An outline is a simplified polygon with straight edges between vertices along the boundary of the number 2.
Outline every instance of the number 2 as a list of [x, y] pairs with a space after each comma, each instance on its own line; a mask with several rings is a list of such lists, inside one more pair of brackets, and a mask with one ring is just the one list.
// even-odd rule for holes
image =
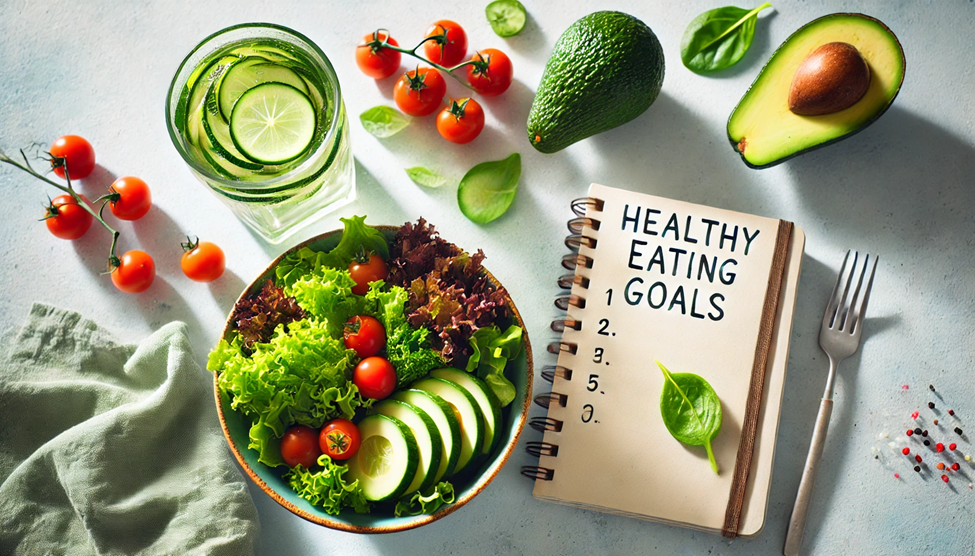
[[597, 334], [607, 336], [611, 334], [608, 332], [609, 320], [604, 318], [599, 320], [600, 327], [597, 332]]

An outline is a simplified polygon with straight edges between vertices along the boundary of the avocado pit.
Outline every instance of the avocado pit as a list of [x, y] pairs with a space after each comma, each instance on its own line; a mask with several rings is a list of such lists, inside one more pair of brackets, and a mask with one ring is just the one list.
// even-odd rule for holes
[[841, 111], [857, 103], [867, 92], [871, 78], [870, 67], [856, 48], [845, 42], [833, 42], [819, 46], [803, 61], [797, 70], [792, 83], [788, 101], [789, 109], [797, 115], [808, 116], [826, 115]]

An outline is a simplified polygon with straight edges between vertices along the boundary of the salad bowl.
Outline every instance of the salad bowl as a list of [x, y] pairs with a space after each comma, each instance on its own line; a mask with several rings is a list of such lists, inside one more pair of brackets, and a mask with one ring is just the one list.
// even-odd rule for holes
[[[527, 418], [532, 388], [533, 366], [531, 349], [525, 324], [516, 306], [505, 290], [505, 297], [511, 309], [512, 321], [523, 329], [524, 350], [508, 363], [504, 373], [516, 388], [515, 401], [502, 409], [502, 420], [497, 432], [500, 436], [499, 444], [492, 454], [480, 461], [476, 469], [454, 484], [455, 498], [453, 503], [445, 504], [431, 514], [397, 517], [392, 514], [378, 511], [361, 515], [346, 507], [337, 515], [331, 515], [299, 496], [282, 476], [285, 471], [259, 463], [257, 451], [248, 449], [250, 423], [248, 418], [231, 407], [231, 398], [218, 387], [219, 371], [214, 373], [214, 387], [216, 406], [222, 429], [230, 449], [245, 472], [258, 487], [279, 504], [301, 518], [333, 529], [356, 533], [388, 533], [402, 531], [426, 525], [457, 511], [483, 490], [496, 476], [514, 450]], [[313, 237], [293, 247], [279, 256], [243, 290], [237, 301], [259, 290], [267, 279], [274, 277], [275, 268], [286, 256], [305, 247], [319, 251], [329, 251], [337, 245], [344, 231], [339, 229]], [[221, 335], [221, 339], [229, 339], [234, 331], [233, 308], [229, 314]], [[391, 241], [400, 228], [396, 226], [373, 226]], [[502, 284], [484, 268], [488, 281], [497, 288]]]

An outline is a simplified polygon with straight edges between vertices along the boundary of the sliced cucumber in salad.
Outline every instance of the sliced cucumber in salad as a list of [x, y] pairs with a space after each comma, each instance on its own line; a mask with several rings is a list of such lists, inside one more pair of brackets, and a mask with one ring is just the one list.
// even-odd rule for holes
[[452, 407], [445, 400], [429, 392], [415, 389], [410, 389], [394, 393], [391, 398], [408, 403], [424, 411], [432, 420], [436, 426], [440, 436], [442, 449], [440, 461], [434, 477], [434, 482], [439, 482], [443, 477], [452, 475], [460, 457], [461, 441], [460, 423]]
[[415, 476], [419, 461], [419, 450], [413, 433], [403, 421], [394, 417], [380, 414], [365, 416], [358, 424], [361, 440], [359, 451], [348, 462], [348, 472], [346, 476], [349, 480], [358, 480], [365, 498], [370, 501], [381, 501], [399, 497], [407, 491]]
[[439, 378], [426, 378], [413, 383], [413, 388], [429, 392], [442, 398], [451, 405], [460, 422], [461, 436], [461, 444], [460, 455], [454, 473], [458, 473], [465, 469], [475, 456], [479, 455], [484, 444], [485, 432], [484, 416], [478, 404], [472, 395], [465, 389], [453, 382]]
[[450, 381], [465, 389], [476, 401], [483, 414], [485, 426], [485, 437], [481, 451], [481, 455], [488, 455], [495, 449], [501, 439], [497, 431], [501, 423], [501, 416], [500, 403], [492, 391], [476, 376], [458, 369], [448, 367], [431, 371], [430, 376]]
[[312, 142], [316, 127], [316, 115], [314, 106], [308, 96], [292, 86], [280, 83], [265, 83], [246, 91], [235, 104], [230, 119], [230, 136], [238, 150], [251, 160], [266, 164], [279, 164], [292, 160], [306, 151]]
[[406, 490], [407, 493], [425, 490], [434, 483], [442, 455], [442, 442], [439, 431], [432, 419], [426, 412], [411, 404], [393, 399], [386, 399], [373, 406], [369, 412], [394, 417], [404, 422], [412, 431], [418, 446], [419, 456], [419, 461], [415, 477]]

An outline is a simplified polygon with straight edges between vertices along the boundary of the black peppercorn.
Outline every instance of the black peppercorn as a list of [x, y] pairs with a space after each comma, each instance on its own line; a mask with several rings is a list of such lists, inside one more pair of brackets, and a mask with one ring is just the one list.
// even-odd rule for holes
[[914, 466], [914, 471], [916, 472], [920, 472], [921, 469], [920, 466]]
[[935, 387], [933, 385], [929, 385], [929, 389], [933, 392], [935, 391]]
[[930, 446], [930, 441], [928, 440], [924, 440], [923, 442], [925, 446]]
[[954, 430], [958, 435], [962, 435], [963, 433], [962, 429], [961, 429], [957, 427]]
[[935, 408], [935, 404], [933, 402], [929, 402], [928, 405], [929, 409], [933, 409]]
[[923, 430], [919, 428], [915, 428], [917, 429], [914, 429], [914, 434], [918, 434], [918, 435], [922, 434]]

